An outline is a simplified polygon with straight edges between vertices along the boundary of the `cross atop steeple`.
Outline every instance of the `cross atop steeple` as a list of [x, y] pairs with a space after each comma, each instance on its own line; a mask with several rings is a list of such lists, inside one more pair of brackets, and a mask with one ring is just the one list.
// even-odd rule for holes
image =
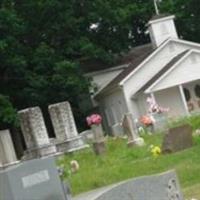
[[161, 14], [160, 13], [158, 6], [158, 4], [157, 3], [161, 0], [152, 0], [154, 1], [154, 5], [155, 9], [157, 15]]

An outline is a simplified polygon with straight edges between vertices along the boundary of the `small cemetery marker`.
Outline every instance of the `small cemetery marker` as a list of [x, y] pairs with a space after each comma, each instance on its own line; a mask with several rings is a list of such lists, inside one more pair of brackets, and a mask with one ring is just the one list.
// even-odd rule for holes
[[134, 129], [133, 117], [131, 113], [127, 113], [126, 115], [125, 113], [122, 124], [124, 131], [128, 138], [128, 144], [127, 142], [128, 147], [137, 146], [142, 146], [146, 143], [144, 143], [144, 139], [140, 137], [139, 136]]
[[183, 125], [178, 127], [177, 127], [169, 129], [169, 130], [165, 136], [164, 137], [162, 148], [162, 152], [165, 153], [170, 153], [179, 151], [192, 147], [193, 143], [192, 138], [192, 130], [191, 126], [187, 125]]

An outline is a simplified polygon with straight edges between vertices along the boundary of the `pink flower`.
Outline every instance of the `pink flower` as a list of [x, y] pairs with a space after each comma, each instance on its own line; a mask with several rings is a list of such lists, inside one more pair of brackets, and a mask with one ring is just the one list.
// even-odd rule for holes
[[92, 115], [87, 117], [86, 119], [88, 126], [90, 126], [94, 124], [97, 125], [101, 124], [102, 120], [102, 117], [98, 114], [92, 114]]
[[148, 126], [153, 125], [154, 121], [153, 120], [150, 116], [146, 115], [144, 117], [143, 115], [140, 119], [140, 121], [143, 125]]
[[169, 112], [169, 108], [164, 108], [158, 105], [156, 101], [151, 97], [148, 97], [147, 100], [146, 100], [149, 106], [149, 113], [160, 113]]

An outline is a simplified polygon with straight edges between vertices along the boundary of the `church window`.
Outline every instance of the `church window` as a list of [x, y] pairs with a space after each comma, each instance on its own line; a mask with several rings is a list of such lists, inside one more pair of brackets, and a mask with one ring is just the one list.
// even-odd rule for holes
[[194, 89], [196, 97], [200, 98], [200, 85], [198, 84], [197, 84]]
[[184, 92], [186, 100], [188, 103], [190, 101], [191, 97], [190, 91], [188, 89], [184, 88]]

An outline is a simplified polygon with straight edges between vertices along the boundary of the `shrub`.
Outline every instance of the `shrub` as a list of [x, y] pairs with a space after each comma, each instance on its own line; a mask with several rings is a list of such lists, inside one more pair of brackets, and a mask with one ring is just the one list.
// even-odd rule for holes
[[189, 124], [192, 128], [194, 130], [200, 129], [200, 115], [198, 114], [194, 114], [192, 115], [187, 117], [183, 117], [176, 119], [172, 119], [168, 121], [168, 127], [171, 128], [179, 126], [185, 124]]

